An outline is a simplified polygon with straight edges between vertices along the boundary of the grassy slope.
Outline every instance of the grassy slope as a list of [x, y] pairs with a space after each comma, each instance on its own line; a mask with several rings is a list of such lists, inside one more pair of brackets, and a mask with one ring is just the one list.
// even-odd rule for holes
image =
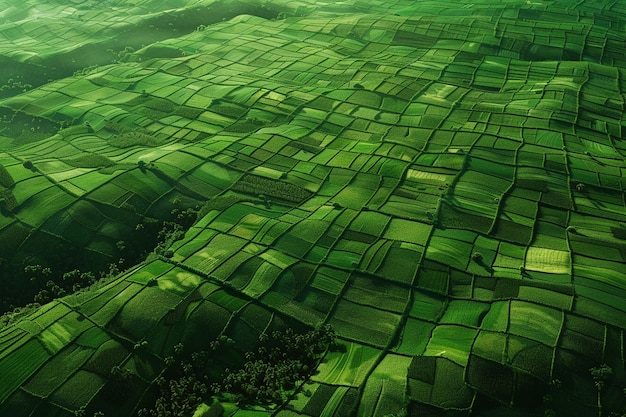
[[[336, 5], [314, 2], [176, 2], [163, 9], [149, 1], [129, 6], [83, 2], [71, 8], [50, 3], [5, 8], [3, 59], [9, 63], [0, 108], [3, 118], [0, 184], [4, 201], [0, 224], [0, 256], [33, 260], [62, 242], [80, 247], [77, 259], [114, 259], [119, 239], [124, 241], [145, 215], [158, 217], [176, 207], [209, 201], [203, 217], [165, 257], [141, 265], [101, 288], [54, 302], [0, 333], [1, 415], [69, 415], [80, 407], [131, 416], [178, 341], [200, 348], [207, 338], [229, 335], [245, 350], [269, 326], [333, 324], [346, 351], [330, 353], [314, 378], [311, 398], [299, 394], [291, 405], [304, 415], [340, 415], [355, 406], [361, 416], [395, 414], [404, 400], [413, 414], [452, 409], [464, 413], [510, 403], [539, 412], [553, 407], [570, 416], [596, 414], [597, 395], [588, 369], [606, 362], [616, 371], [601, 395], [608, 411], [621, 411], [625, 299], [624, 104], [624, 4], [551, 2], [550, 7], [513, 1], [503, 3], [375, 2]], [[109, 403], [111, 368], [119, 364], [133, 373], [133, 389], [117, 403]], [[542, 404], [547, 381], [561, 380], [561, 389], [550, 388], [553, 402]], [[94, 64], [101, 65], [69, 77], [73, 72]]]

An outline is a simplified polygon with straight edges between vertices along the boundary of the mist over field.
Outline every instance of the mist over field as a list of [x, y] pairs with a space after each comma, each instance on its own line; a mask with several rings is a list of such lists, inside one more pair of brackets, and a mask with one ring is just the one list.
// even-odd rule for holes
[[602, 417], [626, 415], [625, 333], [626, 313], [626, 0], [471, 1], [157, 0], [104, 1], [0, 0], [0, 416], [166, 417], [384, 417], [423, 416]]

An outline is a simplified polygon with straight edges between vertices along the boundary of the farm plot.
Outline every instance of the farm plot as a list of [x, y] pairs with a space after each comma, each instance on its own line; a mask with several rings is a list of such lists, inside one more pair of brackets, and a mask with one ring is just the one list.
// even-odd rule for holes
[[90, 358], [93, 353], [93, 349], [83, 348], [77, 345], [74, 345], [67, 348], [55, 356], [40, 369], [28, 382], [24, 387], [26, 391], [40, 397], [47, 397], [58, 387], [68, 379], [76, 369], [80, 367]]
[[0, 392], [0, 401], [4, 402], [12, 392], [17, 389], [50, 358], [50, 354], [37, 339], [32, 339], [7, 357], [3, 358], [1, 362], [2, 376], [2, 382]]
[[70, 409], [76, 410], [87, 405], [100, 390], [104, 386], [105, 380], [100, 376], [90, 372], [80, 370], [71, 377], [51, 395], [51, 402]]
[[[424, 253], [424, 248], [414, 244], [399, 242], [392, 242], [384, 253], [384, 257], [375, 271], [375, 273], [380, 275], [392, 281], [407, 284], [412, 284], [414, 280]], [[368, 268], [371, 272], [373, 266], [371, 263]]]
[[333, 294], [310, 287], [308, 287], [300, 293], [295, 299], [303, 308], [319, 317], [317, 322], [322, 322], [332, 310], [337, 300], [337, 296]]
[[110, 338], [109, 334], [99, 327], [92, 327], [81, 334], [75, 341], [77, 345], [82, 347], [89, 348], [97, 348]]
[[442, 356], [464, 367], [467, 363], [471, 348], [477, 333], [477, 330], [455, 325], [438, 325], [433, 331], [430, 340], [427, 345], [424, 354], [428, 356]]
[[387, 354], [378, 365], [368, 379], [363, 392], [358, 411], [359, 415], [386, 415], [396, 413], [400, 411], [405, 400], [406, 384], [407, 380], [406, 375], [412, 359], [409, 357], [391, 354]]
[[[116, 332], [119, 332], [136, 341], [140, 340], [154, 327], [161, 317], [162, 317], [179, 302], [178, 296], [168, 291], [167, 292], [157, 287], [146, 287], [127, 301], [107, 327]], [[148, 310], [151, 314], [145, 314]]]
[[62, 317], [41, 331], [39, 338], [46, 348], [53, 354], [61, 350], [71, 342], [73, 341], [75, 337], [83, 331], [91, 327], [91, 323], [84, 320], [76, 312], [72, 312]]
[[455, 324], [471, 327], [479, 327], [483, 317], [489, 309], [489, 304], [466, 300], [451, 300], [448, 304], [444, 313], [440, 320], [440, 323]]
[[166, 272], [157, 279], [158, 289], [167, 291], [180, 297], [184, 297], [197, 288], [202, 281], [201, 277], [195, 274], [191, 273], [179, 268], [175, 268]]
[[201, 249], [185, 259], [184, 264], [201, 272], [208, 275], [229, 259], [232, 256], [239, 252], [248, 242], [244, 240], [233, 236], [218, 234]]
[[312, 389], [308, 388], [304, 393], [310, 394], [310, 398], [304, 397], [298, 401], [292, 401], [290, 404], [296, 409], [300, 409], [308, 415], [332, 416], [334, 413], [342, 411], [342, 406], [351, 400], [352, 395], [347, 394], [352, 391], [347, 387], [322, 384], [315, 384]]
[[312, 380], [322, 383], [357, 387], [362, 384], [365, 378], [368, 373], [376, 363], [377, 359], [380, 354], [380, 350], [353, 342], [338, 340], [340, 350], [328, 352], [318, 368], [319, 373], [313, 376]]
[[[397, 285], [389, 281], [358, 274], [353, 274], [352, 282], [350, 286], [344, 290], [343, 298], [350, 301], [378, 308], [396, 313], [400, 313], [404, 312], [409, 301], [410, 295], [408, 288]], [[382, 294], [386, 301], [381, 305], [380, 300]]]
[[143, 286], [133, 283], [129, 284], [120, 279], [115, 285], [84, 303], [81, 307], [84, 313], [90, 315], [93, 321], [98, 325], [103, 326], [113, 319], [118, 312], [130, 298], [141, 291]]
[[425, 257], [430, 260], [462, 270], [466, 270], [471, 257], [472, 243], [461, 241], [444, 235], [434, 234], [431, 239], [429, 244], [426, 250]]
[[[371, 307], [357, 304], [346, 300], [341, 300], [336, 307], [330, 323], [339, 335], [358, 341], [370, 343], [376, 346], [383, 347], [388, 343], [395, 332], [401, 316]], [[367, 321], [363, 321], [362, 317], [367, 317]]]
[[397, 240], [415, 244], [421, 246], [425, 246], [430, 236], [431, 225], [406, 220], [402, 219], [392, 218], [384, 233], [383, 237], [392, 240]]
[[[146, 359], [125, 340], [148, 341], [147, 352], [161, 358], [171, 355], [177, 342], [200, 350], [208, 338], [226, 336], [240, 342], [216, 368], [223, 369], [230, 360], [240, 361], [262, 332], [290, 325], [332, 324], [339, 336], [338, 349], [327, 353], [307, 397], [291, 401], [294, 410], [279, 406], [276, 416], [342, 416], [355, 408], [362, 417], [397, 414], [405, 400], [412, 414], [482, 414], [493, 399], [516, 407], [554, 378], [563, 380], [562, 400], [575, 411], [558, 411], [571, 416], [600, 414], [588, 369], [606, 361], [616, 371], [601, 393], [604, 413], [621, 410], [617, 401], [623, 382], [624, 268], [624, 80], [623, 0], [609, 4], [556, 2], [549, 11], [540, 5], [487, 2], [370, 2], [366, 4], [271, 1], [262, 7], [235, 2], [222, 10], [208, 1], [177, 1], [173, 9], [145, 0], [110, 8], [76, 2], [72, 8], [25, 0], [22, 11], [2, 0], [4, 24], [0, 50], [9, 65], [0, 86], [0, 202], [0, 257], [33, 261], [63, 242], [82, 249], [77, 255], [87, 265], [117, 257], [116, 245], [148, 216], [165, 220], [172, 210], [205, 204], [204, 217], [163, 255], [145, 262], [105, 285], [45, 307], [15, 324], [16, 333], [0, 333], [0, 366], [11, 379], [0, 390], [0, 414], [67, 416], [83, 407], [122, 416], [132, 415], [161, 362]], [[122, 364], [133, 370], [128, 402], [117, 411], [109, 400], [111, 367]], [[14, 371], [12, 359], [28, 348], [36, 362]], [[269, 411], [231, 409], [225, 414], [267, 416]]]
[[558, 310], [521, 301], [515, 301], [511, 303], [510, 317], [508, 330], [512, 334], [523, 336], [535, 340], [548, 346], [555, 346], [563, 323], [563, 314]]
[[[228, 282], [235, 288], [241, 289], [248, 294], [260, 295], [270, 288], [278, 276], [282, 273], [282, 269], [258, 257], [253, 256], [251, 252], [250, 254], [241, 254], [232, 258], [232, 261], [237, 263], [228, 277]], [[228, 271], [233, 268], [228, 267]], [[260, 249], [255, 247], [254, 249]]]
[[155, 279], [161, 276], [172, 269], [172, 266], [166, 263], [159, 261], [155, 261], [148, 263], [141, 268], [128, 275], [126, 279], [131, 282], [134, 282], [140, 284], [147, 284], [151, 279]]

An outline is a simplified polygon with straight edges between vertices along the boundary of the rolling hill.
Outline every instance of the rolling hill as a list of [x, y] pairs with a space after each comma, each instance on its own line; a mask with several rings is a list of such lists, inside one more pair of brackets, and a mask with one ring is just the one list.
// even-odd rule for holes
[[[206, 354], [211, 359], [201, 367], [213, 384], [263, 361], [267, 337], [288, 338], [302, 352], [314, 329], [333, 329], [335, 342], [309, 353], [316, 368], [270, 400], [237, 397], [224, 384], [194, 400], [207, 403], [195, 416], [284, 417], [521, 415], [598, 416], [624, 413], [626, 293], [626, 115], [626, 1], [442, 1], [184, 0], [80, 1], [26, 0], [19, 6], [0, 0], [0, 214], [1, 290], [17, 300], [37, 284], [44, 291], [62, 283], [47, 280], [77, 270], [97, 274], [124, 257], [124, 270], [51, 302], [30, 306], [0, 328], [0, 416], [149, 416], [161, 386], [176, 379], [171, 362], [183, 352], [182, 368]], [[175, 215], [185, 216], [188, 224], [172, 226]], [[196, 395], [186, 385], [181, 396]]]

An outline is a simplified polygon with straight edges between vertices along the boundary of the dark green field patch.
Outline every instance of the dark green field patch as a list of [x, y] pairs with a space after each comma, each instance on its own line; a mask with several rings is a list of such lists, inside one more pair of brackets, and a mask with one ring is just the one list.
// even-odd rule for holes
[[146, 287], [123, 306], [120, 310], [113, 321], [107, 327], [117, 332], [121, 332], [136, 341], [141, 340], [156, 324], [165, 314], [179, 302], [179, 298], [170, 292], [164, 291], [157, 287]]
[[53, 393], [51, 397], [52, 402], [56, 403], [62, 406], [75, 410], [87, 405], [96, 393], [101, 389], [106, 381], [98, 375], [86, 371], [80, 370], [75, 374], [64, 384]]
[[62, 351], [42, 367], [37, 373], [24, 387], [24, 389], [38, 396], [46, 397], [52, 393], [56, 388], [62, 384], [74, 373], [76, 369], [81, 367], [84, 362], [90, 358], [94, 351], [91, 349], [87, 349], [76, 346], [71, 346]]
[[[371, 277], [354, 274], [352, 284], [345, 292], [343, 297], [347, 300], [371, 306], [396, 313], [401, 313], [405, 310], [409, 300], [409, 289], [392, 283], [392, 282]], [[384, 301], [381, 304], [381, 295]]]
[[[377, 346], [383, 346], [389, 341], [393, 334], [395, 327], [399, 323], [400, 316], [392, 313], [386, 312], [367, 306], [365, 306], [342, 300], [337, 305], [330, 323], [339, 335], [356, 340], [371, 343]], [[368, 317], [367, 322], [363, 322], [362, 317]]]
[[110, 375], [111, 368], [120, 364], [129, 354], [129, 350], [113, 339], [110, 339], [101, 345], [84, 365], [82, 369], [99, 375], [106, 378]]
[[33, 339], [6, 358], [0, 361], [1, 378], [0, 391], [0, 402], [6, 400], [10, 394], [20, 386], [38, 369], [50, 358], [49, 354], [38, 340]]

